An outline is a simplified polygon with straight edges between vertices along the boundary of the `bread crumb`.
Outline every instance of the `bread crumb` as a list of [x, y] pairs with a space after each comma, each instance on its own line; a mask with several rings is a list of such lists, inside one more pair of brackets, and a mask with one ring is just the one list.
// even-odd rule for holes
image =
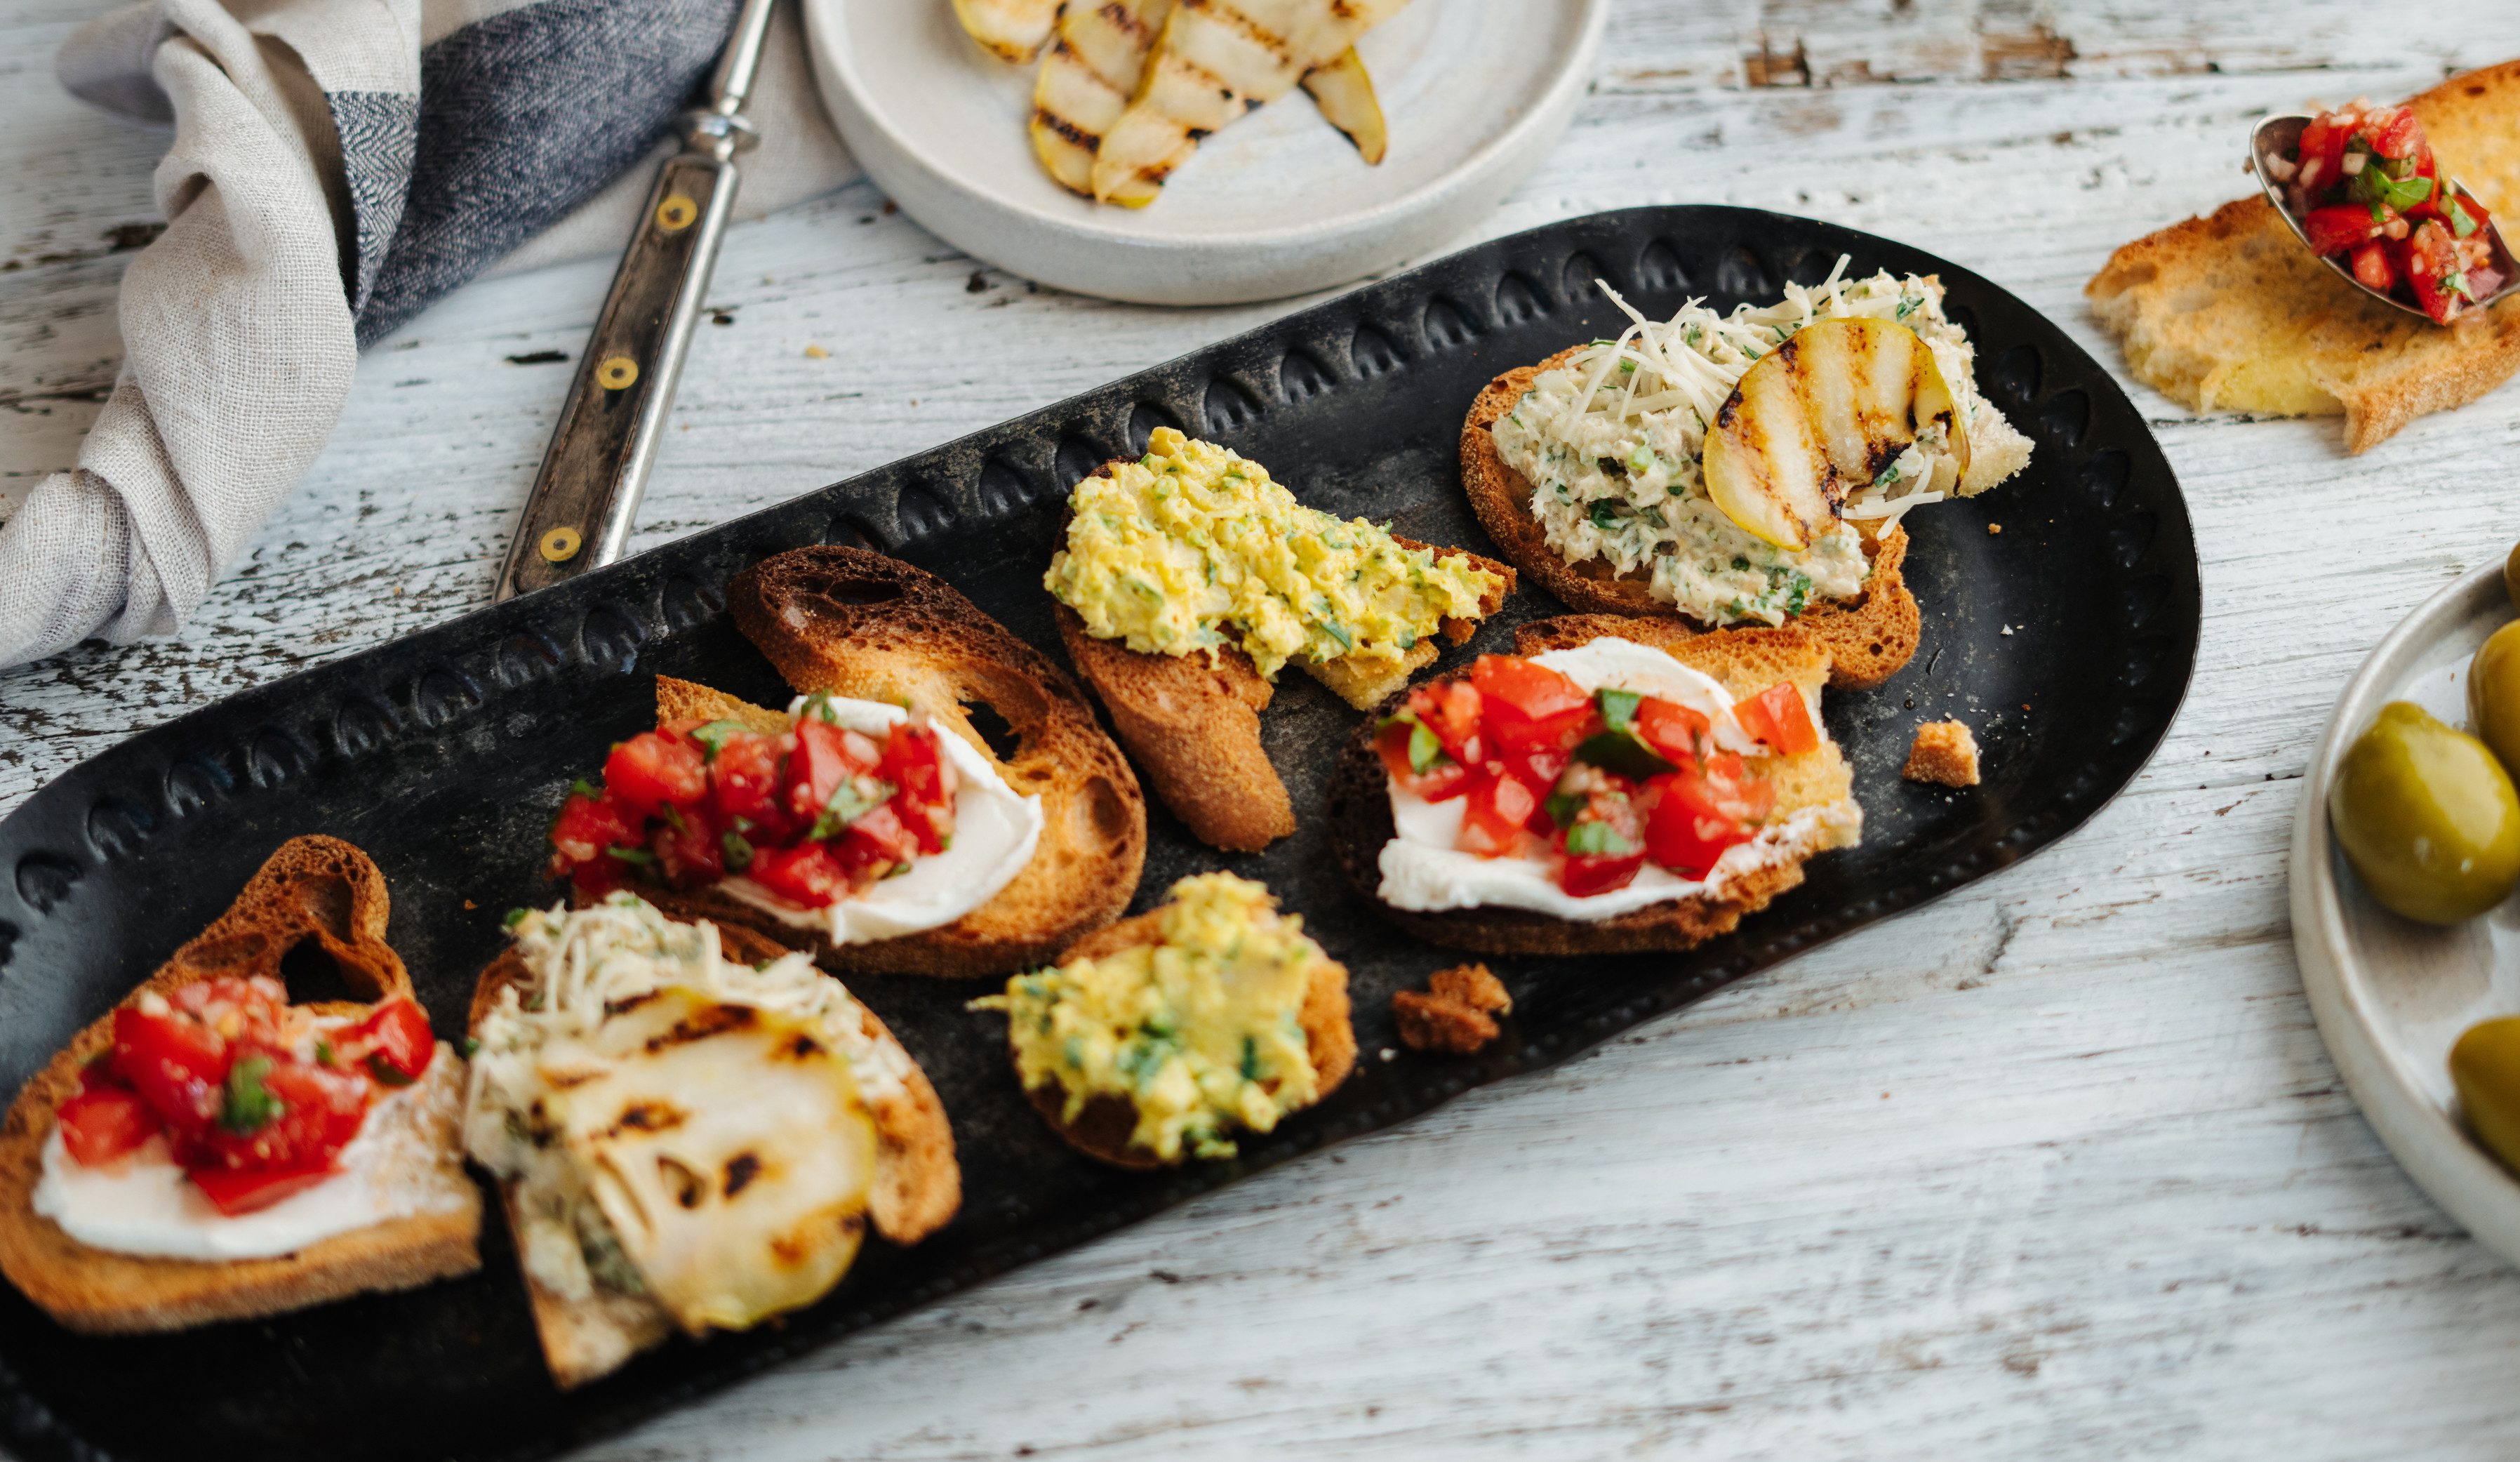
[[474, 901], [468, 898], [464, 902], [464, 908], [469, 911], [473, 910], [478, 906]]
[[1989, 535], [1999, 535], [2002, 530], [2001, 525], [1990, 523], [1987, 527]]
[[1407, 988], [1394, 993], [1391, 1001], [1403, 1042], [1413, 1050], [1469, 1054], [1482, 1048], [1500, 1033], [1494, 1016], [1511, 1011], [1510, 995], [1484, 964], [1470, 964], [1441, 971], [1429, 978], [1430, 993]]
[[822, 346], [809, 344], [804, 351], [806, 358], [819, 360], [830, 358], [830, 352]]
[[1978, 747], [1968, 727], [1956, 720], [1923, 723], [1917, 727], [1902, 775], [1909, 780], [1957, 787], [1979, 786]]

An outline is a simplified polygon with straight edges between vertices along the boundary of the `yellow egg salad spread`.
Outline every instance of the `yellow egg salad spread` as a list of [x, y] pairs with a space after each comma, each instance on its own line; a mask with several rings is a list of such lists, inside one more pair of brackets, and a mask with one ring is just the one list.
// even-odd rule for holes
[[1166, 1163], [1180, 1160], [1185, 1147], [1198, 1158], [1232, 1158], [1238, 1149], [1227, 1133], [1236, 1125], [1262, 1133], [1318, 1096], [1318, 1076], [1298, 1016], [1315, 974], [1329, 958], [1301, 929], [1301, 916], [1280, 915], [1265, 886], [1221, 872], [1183, 879], [1160, 911], [1160, 940], [1013, 978], [1003, 995], [972, 1002], [974, 1007], [1007, 1011], [1020, 1080], [1028, 1091], [1056, 1082], [1065, 1093], [1063, 1119], [1074, 1121], [1092, 1097], [1108, 1094], [1130, 1101], [1139, 1115], [1132, 1142]]
[[1081, 481], [1073, 492], [1066, 546], [1054, 556], [1044, 587], [1078, 614], [1094, 637], [1123, 640], [1132, 651], [1179, 656], [1238, 641], [1270, 679], [1288, 660], [1379, 662], [1394, 666], [1446, 617], [1477, 617], [1482, 597], [1502, 591], [1502, 578], [1464, 555], [1402, 547], [1385, 528], [1302, 506], [1259, 465], [1231, 451], [1164, 427], [1153, 432], [1147, 455]]

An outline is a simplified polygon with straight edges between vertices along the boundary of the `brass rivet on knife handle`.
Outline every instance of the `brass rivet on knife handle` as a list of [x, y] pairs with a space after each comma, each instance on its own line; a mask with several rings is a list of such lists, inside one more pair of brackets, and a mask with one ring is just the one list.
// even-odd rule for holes
[[660, 166], [594, 330], [493, 588], [498, 600], [557, 584], [611, 563], [625, 553], [647, 479], [660, 448], [676, 387], [741, 181], [735, 157], [754, 140], [753, 127], [741, 112], [752, 85], [775, 0], [747, 0], [720, 61], [710, 104], [681, 116], [685, 147]]

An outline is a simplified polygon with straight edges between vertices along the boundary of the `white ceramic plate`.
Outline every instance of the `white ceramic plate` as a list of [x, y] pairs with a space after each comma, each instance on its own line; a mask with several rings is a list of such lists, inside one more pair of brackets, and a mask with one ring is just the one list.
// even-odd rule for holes
[[1386, 160], [1370, 167], [1300, 90], [1210, 136], [1146, 209], [1096, 205], [1053, 183], [1034, 158], [1027, 131], [1034, 69], [999, 62], [964, 35], [946, 0], [803, 0], [819, 87], [840, 133], [872, 179], [918, 221], [963, 251], [1029, 280], [1105, 297], [1164, 304], [1212, 304], [1273, 298], [1350, 282], [1391, 268], [1456, 240], [1486, 216], [1554, 145], [1587, 86], [1609, 0], [1418, 0], [1358, 42], [1389, 124]]
[[2491, 632], [2513, 618], [2498, 560], [2469, 574], [2419, 608], [2378, 646], [2345, 690], [2313, 758], [2296, 816], [2289, 878], [2294, 941], [2304, 983], [2323, 1039], [2364, 1116], [2410, 1176], [2477, 1240], [2508, 1262], [2520, 1264], [2520, 1181], [2474, 1140], [2459, 1122], [2447, 1062], [2450, 1047], [2471, 1025], [2488, 1018], [2520, 1013], [2520, 898], [2454, 929], [2429, 927], [2387, 912], [2363, 891], [2333, 844], [2326, 812], [2328, 790], [2346, 749], [2389, 701], [2411, 700], [2447, 723], [2467, 729], [2464, 700], [2468, 660]]

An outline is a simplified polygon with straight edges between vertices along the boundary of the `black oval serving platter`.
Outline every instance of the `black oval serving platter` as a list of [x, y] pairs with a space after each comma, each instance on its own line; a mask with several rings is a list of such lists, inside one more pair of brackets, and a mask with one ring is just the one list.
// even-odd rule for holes
[[[81, 1339], [0, 1286], [0, 1440], [22, 1458], [538, 1458], [595, 1439], [798, 1352], [1336, 1140], [1399, 1122], [1473, 1085], [1542, 1067], [1819, 943], [1949, 891], [2063, 838], [2132, 780], [2171, 725], [2195, 662], [2201, 592], [2188, 514], [2164, 457], [2123, 391], [2056, 327], [1981, 277], [1906, 246], [1811, 220], [1737, 208], [1676, 206], [1590, 215], [1479, 246], [1086, 394], [536, 594], [254, 689], [134, 737], [54, 780], [0, 825], [0, 1090], [11, 1090], [219, 910], [280, 841], [323, 831], [367, 847], [390, 880], [393, 939], [442, 1033], [459, 1030], [475, 974], [500, 947], [506, 909], [554, 895], [540, 878], [546, 819], [614, 739], [649, 724], [652, 673], [695, 678], [756, 701], [784, 703], [786, 688], [723, 612], [721, 585], [770, 552], [830, 541], [876, 546], [944, 575], [1017, 633], [1060, 659], [1041, 579], [1067, 486], [1168, 423], [1256, 457], [1310, 503], [1437, 543], [1489, 547], [1459, 489], [1455, 451], [1463, 412], [1491, 376], [1619, 327], [1598, 278], [1651, 314], [1702, 294], [1719, 309], [1822, 279], [1842, 251], [1854, 271], [1938, 272], [1974, 342], [1983, 390], [2038, 444], [2029, 470], [1992, 494], [1912, 514], [1907, 574], [1924, 610], [1923, 649], [1878, 690], [1828, 697], [1825, 719], [1851, 754], [1868, 822], [1863, 846], [1818, 858], [1804, 887], [1691, 955], [1496, 961], [1517, 1001], [1505, 1039], [1474, 1059], [1397, 1054], [1387, 996], [1455, 959], [1402, 938], [1344, 886], [1324, 842], [1323, 782], [1357, 715], [1305, 677], [1289, 676], [1263, 724], [1304, 827], [1263, 855], [1220, 856], [1154, 806], [1140, 909], [1178, 877], [1220, 866], [1264, 879], [1350, 970], [1363, 1063], [1334, 1097], [1226, 1162], [1139, 1176], [1090, 1165], [1051, 1136], [1012, 1083], [999, 1021], [961, 1009], [986, 983], [867, 979], [856, 985], [926, 1068], [951, 1113], [965, 1171], [965, 1211], [946, 1230], [908, 1252], [872, 1242], [837, 1292], [780, 1326], [668, 1346], [566, 1396], [547, 1380], [502, 1222], [486, 1222], [477, 1276], [279, 1318], [155, 1338]], [[1953, 713], [1978, 729], [1987, 782], [1957, 795], [1898, 778], [1913, 724]], [[1527, 589], [1456, 659], [1509, 646], [1512, 624], [1561, 608]]]

